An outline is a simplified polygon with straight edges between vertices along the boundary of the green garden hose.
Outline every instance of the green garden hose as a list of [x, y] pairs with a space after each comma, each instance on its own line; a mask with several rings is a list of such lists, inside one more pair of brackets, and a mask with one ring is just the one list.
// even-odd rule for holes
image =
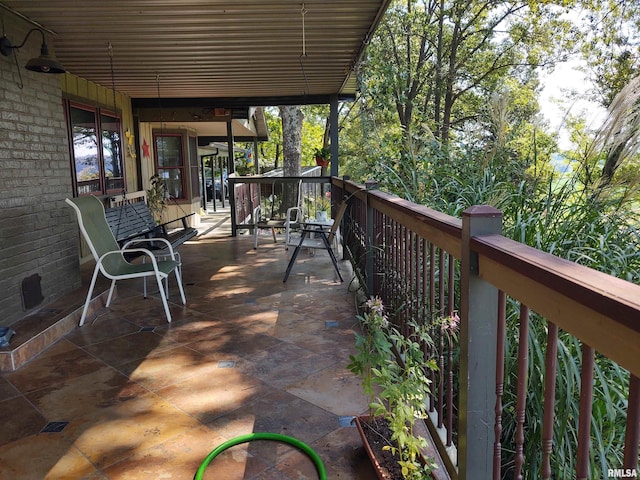
[[273, 440], [289, 444], [304, 452], [313, 462], [319, 475], [319, 480], [327, 480], [326, 470], [320, 458], [315, 451], [306, 444], [301, 441], [289, 436], [275, 433], [262, 432], [260, 433], [254, 433], [243, 435], [230, 439], [214, 449], [203, 461], [194, 476], [194, 480], [202, 480], [205, 470], [213, 459], [223, 451], [233, 446], [255, 440]]

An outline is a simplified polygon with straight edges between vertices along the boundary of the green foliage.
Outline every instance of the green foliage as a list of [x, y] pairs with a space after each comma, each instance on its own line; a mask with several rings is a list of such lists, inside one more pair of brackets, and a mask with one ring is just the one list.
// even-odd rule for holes
[[[300, 107], [304, 116], [302, 128], [301, 149], [301, 166], [315, 166], [315, 158], [314, 151], [323, 146], [326, 129], [326, 123], [328, 115], [328, 105], [308, 105]], [[283, 153], [282, 138], [282, 123], [276, 107], [265, 108], [265, 115], [269, 132], [269, 140], [260, 144], [260, 152], [259, 159], [261, 170], [266, 171], [282, 166]]]
[[269, 132], [269, 140], [265, 142], [260, 142], [260, 150], [259, 161], [263, 171], [267, 171], [282, 166], [283, 147], [282, 146], [282, 124], [278, 114], [277, 108], [265, 108], [264, 112]]
[[329, 160], [331, 157], [331, 153], [329, 149], [327, 148], [322, 147], [320, 148], [316, 148], [314, 151], [314, 156], [315, 158], [319, 158], [325, 160]]
[[425, 136], [428, 132], [445, 145], [450, 145], [466, 132], [480, 129], [483, 123], [478, 121], [491, 93], [515, 85], [532, 95], [537, 86], [535, 70], [540, 65], [552, 63], [571, 40], [569, 21], [559, 14], [557, 5], [567, 2], [525, 2], [456, 0], [449, 2], [425, 0], [397, 0], [391, 4], [367, 51], [367, 56], [359, 71], [360, 89], [377, 118], [377, 127], [385, 129], [394, 114], [406, 142], [410, 143], [414, 135]]
[[583, 21], [580, 27], [580, 35], [585, 39], [580, 48], [582, 55], [588, 66], [587, 72], [594, 83], [598, 92], [592, 98], [605, 107], [609, 107], [615, 97], [632, 79], [640, 74], [640, 4], [634, 0], [583, 0], [583, 7], [589, 14], [582, 17]]
[[[640, 217], [620, 201], [620, 196], [613, 189], [606, 195], [593, 196], [594, 186], [582, 183], [585, 176], [580, 165], [574, 165], [575, 171], [571, 177], [527, 187], [522, 183], [512, 194], [509, 202], [504, 204], [504, 234], [514, 239], [564, 258], [631, 281], [640, 280], [640, 233], [636, 228], [640, 223]], [[628, 383], [628, 374], [607, 358], [597, 357], [595, 365], [596, 380], [592, 424], [592, 437], [591, 478], [603, 478], [607, 469], [621, 464]], [[556, 415], [558, 428], [554, 430], [554, 454], [552, 460], [553, 478], [571, 478], [575, 469], [576, 448], [578, 408], [580, 395], [580, 346], [576, 338], [561, 331], [559, 342], [558, 364], [556, 388]], [[526, 478], [537, 479], [540, 471], [541, 420], [543, 409], [543, 383], [542, 379], [547, 331], [546, 324], [539, 315], [533, 314], [530, 324], [529, 350], [530, 354], [525, 455], [527, 462]], [[505, 409], [503, 441], [505, 445], [513, 444], [515, 436], [515, 387], [517, 380], [516, 350], [517, 346], [517, 319], [518, 305], [510, 304], [508, 326], [511, 338], [506, 347], [506, 368]], [[510, 462], [509, 452], [505, 452], [506, 476]], [[497, 190], [506, 187], [498, 185]]]
[[150, 182], [150, 186], [147, 190], [147, 202], [149, 209], [152, 213], [157, 223], [162, 223], [162, 216], [167, 202], [168, 194], [166, 186], [161, 178], [157, 175], [153, 175], [149, 180]]
[[[625, 182], [616, 182], [603, 186], [599, 177], [605, 157], [586, 140], [564, 161], [567, 173], [559, 172], [544, 155], [537, 155], [538, 142], [546, 139], [531, 134], [532, 146], [503, 154], [510, 142], [505, 140], [499, 148], [475, 148], [464, 145], [446, 149], [435, 142], [413, 142], [414, 151], [401, 154], [401, 161], [386, 158], [370, 170], [366, 177], [378, 179], [383, 189], [455, 216], [473, 204], [491, 204], [504, 212], [503, 234], [518, 241], [578, 263], [636, 283], [640, 282], [640, 211], [638, 207], [637, 182], [628, 177]], [[629, 374], [607, 358], [596, 355], [590, 467], [590, 478], [602, 478], [607, 469], [621, 465]], [[575, 469], [578, 409], [580, 392], [581, 344], [572, 335], [560, 331], [556, 388], [556, 417], [552, 461], [553, 478], [574, 478]], [[528, 385], [525, 436], [526, 479], [540, 478], [544, 371], [548, 323], [534, 311], [530, 319]], [[518, 303], [510, 301], [508, 305], [503, 434], [502, 445], [515, 445], [515, 386], [517, 381]], [[514, 452], [503, 449], [503, 470], [506, 479], [512, 476]], [[396, 297], [411, 301], [400, 292]], [[532, 152], [528, 158], [524, 152]]]
[[[606, 133], [590, 132], [583, 118], [567, 117], [575, 148], [559, 156], [555, 138], [536, 117], [538, 80], [532, 66], [553, 63], [581, 46], [600, 88], [598, 98], [607, 106], [638, 71], [639, 2], [582, 2], [579, 6], [590, 11], [580, 32], [566, 15], [576, 3], [570, 0], [520, 3], [494, 2], [436, 2], [411, 0], [393, 2], [368, 51], [366, 60], [357, 70], [363, 96], [351, 105], [341, 138], [341, 170], [357, 181], [378, 180], [380, 189], [455, 216], [474, 204], [489, 204], [504, 211], [504, 235], [539, 249], [636, 283], [640, 282], [640, 195], [640, 157], [637, 153], [640, 104], [632, 92], [618, 103], [630, 107], [629, 113], [611, 116], [623, 121]], [[602, 478], [608, 467], [620, 466], [629, 374], [607, 359], [596, 356], [590, 478]], [[552, 460], [553, 478], [574, 479], [581, 364], [581, 343], [566, 332], [560, 332], [556, 389], [556, 421]], [[534, 311], [530, 322], [529, 345], [530, 357], [525, 439], [526, 479], [540, 477], [544, 360], [548, 324]], [[516, 358], [519, 304], [509, 302], [503, 445], [514, 445]], [[505, 478], [510, 478], [514, 452], [503, 451]], [[629, 155], [616, 157], [620, 144]], [[395, 297], [411, 302], [401, 291]], [[442, 131], [450, 127], [449, 138]], [[455, 29], [466, 34], [456, 37]]]
[[415, 421], [427, 417], [427, 400], [430, 390], [429, 372], [437, 370], [436, 359], [425, 358], [424, 352], [427, 347], [431, 347], [433, 342], [429, 332], [430, 328], [439, 328], [443, 334], [455, 337], [459, 319], [457, 315], [440, 319], [428, 326], [412, 322], [408, 324], [409, 335], [405, 335], [394, 325], [390, 322], [380, 299], [376, 297], [368, 300], [366, 304], [367, 310], [362, 316], [358, 316], [363, 333], [356, 333], [356, 355], [351, 355], [348, 367], [353, 373], [361, 377], [364, 391], [369, 400], [370, 415], [383, 417], [387, 420], [392, 432], [392, 440], [396, 442], [397, 447], [391, 444], [387, 448], [396, 456], [405, 479], [420, 480], [428, 477], [429, 471], [434, 468], [434, 463], [429, 458], [424, 466], [419, 460], [420, 452], [427, 446], [426, 439], [414, 433]]

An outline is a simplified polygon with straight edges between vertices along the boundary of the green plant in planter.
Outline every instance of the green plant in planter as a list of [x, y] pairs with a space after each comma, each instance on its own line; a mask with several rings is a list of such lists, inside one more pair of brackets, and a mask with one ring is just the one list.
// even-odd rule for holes
[[331, 156], [331, 154], [330, 149], [323, 147], [321, 148], [316, 148], [314, 151], [314, 155], [316, 159], [320, 159], [324, 161], [326, 161], [330, 160]]
[[314, 152], [315, 159], [316, 161], [316, 165], [323, 167], [328, 167], [331, 157], [330, 149], [322, 147], [324, 148], [316, 148]]
[[380, 369], [379, 379], [375, 380], [383, 387], [378, 400], [372, 404], [374, 415], [387, 417], [392, 434], [392, 438], [399, 447], [388, 446], [392, 453], [399, 456], [398, 461], [405, 479], [422, 479], [433, 467], [433, 463], [422, 464], [419, 460], [420, 451], [427, 446], [426, 439], [415, 434], [413, 429], [417, 419], [427, 418], [427, 399], [430, 392], [430, 383], [425, 370], [438, 368], [434, 360], [429, 360], [425, 363], [421, 343], [426, 342], [430, 343], [431, 339], [426, 330], [415, 325], [410, 325], [416, 335], [413, 339], [405, 337], [394, 327], [389, 328], [389, 338], [399, 352], [401, 357], [398, 362], [395, 358], [388, 359], [387, 364]]
[[322, 214], [325, 219], [330, 217], [331, 211], [331, 205], [330, 192], [326, 192], [324, 195], [320, 195], [316, 198], [315, 202], [315, 206], [316, 218], [319, 218], [319, 212], [326, 212]]
[[368, 299], [365, 305], [367, 310], [364, 314], [357, 317], [360, 322], [363, 333], [355, 333], [356, 342], [355, 347], [358, 354], [350, 356], [350, 361], [348, 368], [355, 374], [361, 377], [364, 392], [369, 400], [370, 414], [374, 414], [372, 406], [376, 398], [376, 393], [374, 388], [377, 384], [375, 380], [380, 376], [379, 368], [386, 363], [388, 358], [393, 357], [393, 345], [388, 334], [389, 324], [388, 318], [384, 312], [384, 307], [379, 297]]
[[426, 439], [416, 434], [414, 428], [416, 421], [427, 417], [427, 399], [430, 392], [430, 382], [427, 372], [438, 369], [435, 359], [425, 359], [423, 346], [433, 344], [432, 339], [429, 333], [430, 328], [439, 328], [444, 335], [455, 335], [458, 319], [457, 315], [442, 318], [427, 326], [409, 322], [410, 335], [406, 336], [394, 325], [390, 323], [379, 298], [375, 297], [365, 303], [367, 311], [359, 318], [363, 332], [356, 334], [356, 355], [351, 355], [348, 367], [355, 374], [361, 376], [364, 393], [369, 398], [370, 417], [383, 417], [387, 422], [392, 433], [389, 444], [384, 448], [392, 452], [399, 465], [404, 479], [417, 480], [429, 477], [429, 473], [435, 466], [433, 460], [422, 457], [422, 451], [427, 445]]
[[146, 190], [147, 196], [147, 204], [155, 219], [159, 225], [162, 221], [162, 216], [167, 203], [168, 194], [166, 186], [161, 178], [157, 175], [153, 175], [150, 179], [150, 188]]

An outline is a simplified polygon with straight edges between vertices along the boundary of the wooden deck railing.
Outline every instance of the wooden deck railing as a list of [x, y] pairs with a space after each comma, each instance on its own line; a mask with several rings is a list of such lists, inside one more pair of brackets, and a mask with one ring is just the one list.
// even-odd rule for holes
[[[470, 207], [460, 220], [375, 190], [375, 185], [359, 185], [333, 177], [333, 199], [349, 198], [343, 229], [344, 248], [367, 295], [379, 295], [391, 311], [394, 321], [407, 333], [409, 320], [437, 325], [440, 318], [460, 315], [460, 328], [456, 343], [437, 328], [433, 329], [434, 347], [425, 349], [425, 354], [437, 359], [440, 368], [432, 376], [432, 394], [429, 400], [430, 416], [427, 423], [441, 453], [449, 459], [447, 467], [452, 478], [479, 480], [509, 478], [561, 478], [551, 472], [555, 430], [565, 428], [561, 422], [574, 422], [576, 430], [574, 471], [562, 478], [610, 478], [637, 475], [640, 435], [640, 286], [550, 255], [501, 236], [502, 213], [488, 206]], [[590, 472], [590, 437], [602, 434], [592, 420], [592, 405], [597, 393], [594, 387], [594, 358], [606, 357], [628, 372], [626, 385], [600, 385], [606, 379], [598, 378], [598, 391], [622, 387], [627, 403], [624, 444], [617, 446], [624, 456], [616, 464], [601, 464], [602, 472]], [[556, 416], [557, 351], [559, 335], [573, 337], [581, 358], [579, 414], [576, 419]], [[530, 394], [542, 390], [544, 410], [539, 444], [533, 450], [537, 458], [526, 458], [524, 446], [531, 442]], [[547, 338], [542, 346], [528, 331], [533, 322], [543, 325]], [[528, 365], [533, 348], [546, 352], [544, 365]], [[513, 418], [510, 444], [505, 443], [504, 414]], [[507, 342], [518, 344], [516, 358], [504, 358]], [[505, 378], [505, 364], [515, 361], [514, 378]], [[541, 466], [527, 477], [526, 470], [533, 464]], [[512, 321], [507, 323], [507, 312], [512, 312]], [[541, 374], [530, 379], [532, 370]], [[507, 393], [513, 401], [505, 404]]]

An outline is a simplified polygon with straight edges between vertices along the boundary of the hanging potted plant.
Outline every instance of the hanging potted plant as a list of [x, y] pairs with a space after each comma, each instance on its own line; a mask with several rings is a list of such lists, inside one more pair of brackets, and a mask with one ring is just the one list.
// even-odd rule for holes
[[147, 190], [147, 202], [149, 209], [152, 213], [155, 220], [158, 224], [162, 223], [162, 218], [167, 202], [168, 194], [166, 186], [161, 178], [157, 174], [149, 178], [150, 186]]
[[323, 147], [321, 148], [316, 148], [314, 152], [316, 163], [319, 166], [323, 167], [327, 167], [329, 164], [331, 156], [330, 149]]
[[[428, 441], [415, 430], [417, 421], [427, 417], [426, 401], [430, 391], [429, 371], [438, 369], [434, 359], [425, 359], [423, 345], [433, 343], [425, 325], [410, 324], [411, 336], [407, 337], [395, 326], [389, 322], [380, 299], [376, 297], [366, 302], [367, 313], [359, 317], [363, 332], [356, 334], [356, 355], [351, 355], [348, 367], [355, 374], [361, 376], [364, 393], [369, 399], [369, 415], [356, 417], [355, 422], [368, 454], [380, 480], [420, 480], [433, 477], [432, 472], [435, 466], [434, 460], [423, 455]], [[445, 319], [441, 324], [450, 329], [457, 327], [456, 316]]]

